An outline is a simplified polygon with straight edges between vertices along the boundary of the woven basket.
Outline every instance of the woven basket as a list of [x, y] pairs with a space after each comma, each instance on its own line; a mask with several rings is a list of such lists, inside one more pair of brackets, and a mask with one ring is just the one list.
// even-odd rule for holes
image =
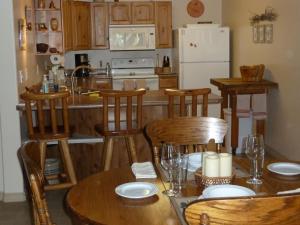
[[261, 65], [245, 66], [240, 66], [240, 70], [243, 82], [244, 81], [261, 81], [263, 77], [265, 68], [265, 65], [263, 64], [259, 64]]
[[196, 170], [194, 176], [195, 176], [195, 180], [196, 182], [199, 186], [203, 186], [208, 187], [210, 185], [225, 184], [229, 184], [231, 183], [233, 178], [234, 178], [234, 173], [232, 176], [224, 177], [207, 177], [202, 175], [202, 168], [200, 168]]

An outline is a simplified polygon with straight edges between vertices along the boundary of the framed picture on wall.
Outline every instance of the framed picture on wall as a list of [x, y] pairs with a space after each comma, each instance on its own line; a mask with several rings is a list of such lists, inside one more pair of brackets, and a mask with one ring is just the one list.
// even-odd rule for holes
[[253, 28], [253, 41], [254, 43], [258, 43], [259, 39], [258, 29], [258, 25], [254, 25]]
[[272, 43], [273, 41], [273, 24], [268, 24], [266, 25], [265, 26], [265, 42], [268, 43]]
[[264, 43], [265, 41], [265, 25], [259, 25], [258, 28], [259, 43]]

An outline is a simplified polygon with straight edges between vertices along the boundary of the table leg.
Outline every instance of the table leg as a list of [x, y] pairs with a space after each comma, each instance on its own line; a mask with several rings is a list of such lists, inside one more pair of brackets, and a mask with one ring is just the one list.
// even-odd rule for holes
[[264, 138], [265, 132], [265, 120], [257, 120], [255, 121], [256, 123], [256, 133], [258, 134], [262, 134]]
[[226, 108], [228, 108], [228, 93], [224, 90], [222, 90], [221, 93], [222, 99], [221, 108], [221, 112], [220, 114], [222, 119], [224, 119], [224, 113], [223, 109]]
[[238, 95], [235, 94], [231, 95], [231, 99], [230, 101], [232, 109], [231, 114], [231, 140], [232, 154], [235, 154], [236, 152], [236, 148], [238, 147], [238, 143], [239, 125], [239, 121], [237, 115], [237, 96]]

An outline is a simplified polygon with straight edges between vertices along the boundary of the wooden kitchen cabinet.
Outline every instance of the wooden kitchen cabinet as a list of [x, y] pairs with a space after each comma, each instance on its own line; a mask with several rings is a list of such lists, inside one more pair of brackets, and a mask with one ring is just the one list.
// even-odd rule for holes
[[132, 2], [132, 24], [154, 24], [155, 20], [154, 15], [155, 15], [154, 10], [154, 3], [152, 2]]
[[162, 1], [159, 1], [155, 2], [155, 16], [156, 36], [156, 48], [172, 48], [172, 2]]
[[70, 0], [63, 0], [62, 5], [63, 26], [64, 44], [64, 50], [67, 51], [72, 50], [73, 45], [72, 32], [72, 1]]
[[176, 75], [160, 75], [159, 78], [159, 89], [163, 89], [172, 88], [177, 89], [178, 87], [178, 76]]
[[110, 24], [121, 25], [131, 24], [132, 19], [131, 16], [131, 2], [115, 2], [109, 4], [110, 20]]
[[90, 49], [91, 47], [91, 39], [90, 12], [90, 3], [86, 2], [80, 2], [76, 1], [75, 3], [73, 0], [72, 5], [72, 24], [73, 44], [73, 50], [79, 50]]
[[91, 28], [92, 35], [91, 33], [92, 43], [92, 49], [104, 49], [108, 48], [108, 7], [106, 3], [92, 3], [91, 6]]

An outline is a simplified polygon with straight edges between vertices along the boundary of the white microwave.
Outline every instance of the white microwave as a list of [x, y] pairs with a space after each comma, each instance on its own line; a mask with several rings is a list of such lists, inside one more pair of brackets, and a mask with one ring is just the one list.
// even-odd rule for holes
[[154, 50], [155, 48], [155, 26], [151, 24], [152, 25], [110, 25], [109, 28], [109, 40], [110, 50]]

